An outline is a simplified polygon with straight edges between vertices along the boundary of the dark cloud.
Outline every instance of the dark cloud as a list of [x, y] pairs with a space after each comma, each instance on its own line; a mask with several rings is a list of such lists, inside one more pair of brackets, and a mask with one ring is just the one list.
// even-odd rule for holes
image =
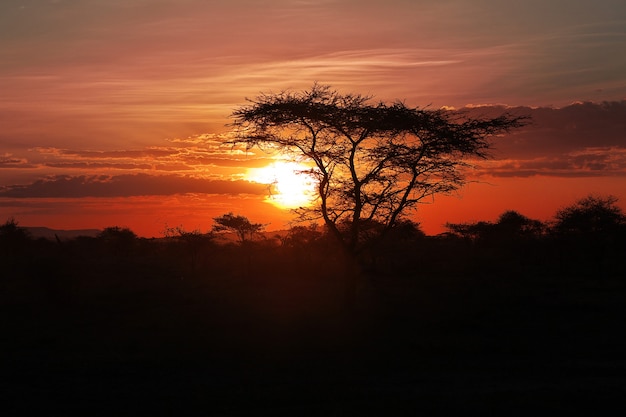
[[[49, 148], [34, 148], [38, 153], [44, 155], [46, 159], [43, 165], [54, 168], [81, 169], [127, 169], [134, 170], [138, 169], [149, 170], [153, 169], [171, 171], [187, 171], [210, 166], [229, 167], [256, 168], [268, 165], [275, 160], [271, 158], [236, 152], [225, 153], [221, 150], [194, 146], [189, 148], [149, 148], [141, 150], [122, 150], [100, 151]], [[0, 168], [4, 161], [0, 160]]]
[[478, 167], [480, 174], [486, 174], [494, 176], [518, 177], [525, 177], [538, 175], [549, 176], [574, 177], [613, 177], [617, 176], [626, 177], [626, 149], [608, 148], [593, 148], [583, 152], [575, 152], [563, 155], [525, 160], [515, 160], [493, 161]]
[[495, 177], [512, 178], [516, 177], [523, 178], [539, 176], [546, 177], [580, 178], [599, 177], [606, 177], [607, 175], [601, 172], [595, 171], [573, 171], [569, 170], [559, 171], [531, 170], [525, 169], [520, 169], [513, 171], [495, 171], [489, 174]]
[[180, 171], [194, 171], [194, 168], [190, 166], [183, 163], [179, 163], [173, 162], [175, 163], [158, 163], [153, 165], [152, 168], [157, 171], [182, 172]]
[[147, 148], [149, 149], [135, 150], [124, 150], [102, 151], [76, 150], [71, 150], [65, 149], [60, 151], [61, 155], [75, 156], [94, 159], [103, 158], [131, 158], [135, 159], [144, 158], [157, 158], [180, 154], [180, 149], [158, 148]]
[[506, 112], [513, 115], [529, 117], [529, 124], [508, 134], [493, 138], [493, 146], [492, 159], [486, 163], [478, 163], [479, 175], [486, 175], [513, 177], [544, 176], [578, 177], [601, 176], [626, 176], [626, 101], [597, 103], [577, 103], [561, 108], [542, 108], [491, 106], [463, 109], [466, 114], [473, 117], [494, 117]]
[[226, 167], [234, 167], [257, 168], [263, 167], [269, 165], [277, 160], [270, 158], [247, 158], [249, 159], [232, 158], [199, 157], [193, 157], [186, 160], [187, 163], [195, 165], [210, 165]]
[[70, 198], [93, 197], [122, 197], [156, 195], [168, 195], [190, 193], [217, 194], [249, 194], [262, 195], [267, 194], [267, 185], [243, 181], [211, 180], [173, 175], [155, 176], [144, 174], [110, 176], [106, 175], [92, 176], [56, 176], [38, 180], [30, 184], [24, 185], [13, 185], [0, 187], [0, 197], [11, 198]]
[[[226, 151], [217, 140], [203, 138], [203, 142], [193, 142], [188, 146], [149, 147], [135, 150], [79, 150], [68, 148], [41, 147], [29, 149], [39, 154], [32, 157], [7, 153], [0, 157], [0, 169], [50, 167], [73, 175], [65, 177], [59, 176], [22, 186], [13, 185], [5, 178], [4, 188], [0, 188], [0, 195], [17, 195], [21, 193], [43, 193], [101, 195], [105, 192], [109, 195], [136, 195], [140, 191], [155, 195], [176, 193], [178, 189], [204, 190], [208, 180], [199, 180], [189, 176], [154, 176], [154, 172], [169, 173], [191, 173], [221, 175], [233, 174], [236, 169], [257, 168], [268, 165], [275, 160], [262, 153], [255, 154], [235, 149]], [[494, 117], [506, 112], [513, 115], [529, 117], [529, 125], [493, 139], [492, 159], [486, 163], [479, 163], [477, 175], [523, 177], [534, 175], [572, 177], [601, 176], [626, 176], [626, 100], [597, 103], [588, 102], [576, 103], [562, 108], [487, 106], [468, 107], [460, 111], [471, 117]], [[146, 175], [122, 175], [95, 181], [93, 175], [110, 169], [140, 171]], [[171, 181], [177, 182], [170, 189], [166, 188]]]
[[561, 155], [589, 148], [610, 147], [626, 149], [626, 100], [617, 102], [593, 103], [577, 103], [561, 108], [535, 108], [521, 107], [509, 108], [495, 107], [474, 109], [470, 110], [471, 114], [493, 114], [507, 111], [514, 115], [523, 115], [531, 117], [529, 125], [507, 135], [494, 139], [495, 156], [501, 158], [527, 159], [531, 157]]
[[0, 157], [0, 169], [5, 168], [15, 169], [16, 168], [33, 168], [37, 166], [30, 163], [26, 160], [21, 158], [5, 157]]
[[45, 166], [49, 167], [58, 168], [81, 169], [106, 169], [110, 168], [115, 169], [151, 169], [153, 165], [147, 164], [121, 163], [110, 163], [88, 162], [52, 162], [50, 163], [45, 163]]

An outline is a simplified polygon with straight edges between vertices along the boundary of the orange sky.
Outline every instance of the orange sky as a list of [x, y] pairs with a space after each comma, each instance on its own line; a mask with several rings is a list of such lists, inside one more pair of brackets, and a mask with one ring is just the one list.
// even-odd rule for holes
[[330, 84], [342, 91], [374, 95], [379, 100], [400, 99], [413, 106], [486, 106], [474, 111], [487, 112], [499, 104], [532, 115], [534, 124], [510, 136], [496, 139], [494, 159], [482, 163], [471, 175], [476, 181], [452, 197], [443, 196], [420, 208], [416, 217], [427, 233], [439, 233], [444, 222], [494, 220], [503, 210], [514, 209], [530, 217], [546, 220], [558, 209], [590, 193], [616, 195], [624, 208], [626, 191], [626, 4], [620, 0], [531, 0], [523, 2], [443, 0], [435, 2], [392, 0], [245, 1], [159, 0], [11, 0], [0, 2], [0, 221], [13, 216], [21, 225], [71, 229], [126, 225], [142, 236], [159, 236], [166, 225], [209, 230], [211, 218], [232, 210], [275, 229], [286, 227], [291, 215], [265, 202], [267, 187], [243, 181], [248, 169], [269, 164], [271, 157], [258, 152], [248, 155], [219, 145], [228, 132], [228, 115], [247, 98], [263, 92], [308, 88], [315, 81]]

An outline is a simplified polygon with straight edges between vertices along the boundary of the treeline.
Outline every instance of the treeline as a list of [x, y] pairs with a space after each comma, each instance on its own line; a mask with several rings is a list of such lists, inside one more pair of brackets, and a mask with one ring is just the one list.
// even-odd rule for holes
[[[481, 221], [473, 223], [446, 224], [446, 232], [437, 236], [426, 236], [415, 222], [403, 221], [382, 239], [359, 255], [364, 274], [383, 275], [397, 274], [419, 278], [420, 274], [470, 273], [475, 274], [504, 273], [512, 275], [529, 274], [570, 274], [600, 277], [607, 274], [615, 275], [626, 272], [626, 216], [618, 206], [616, 198], [588, 196], [558, 211], [550, 222], [543, 222], [529, 218], [513, 210], [502, 213], [496, 221]], [[164, 238], [156, 239], [139, 238], [131, 229], [116, 226], [106, 228], [95, 237], [85, 236], [64, 240], [35, 239], [12, 218], [0, 226], [0, 255], [5, 273], [14, 276], [51, 273], [65, 263], [86, 275], [98, 272], [98, 265], [115, 265], [186, 276], [206, 274], [260, 276], [287, 274], [324, 276], [338, 273], [341, 269], [340, 246], [320, 225], [296, 226], [280, 234], [263, 233], [264, 225], [251, 222], [244, 216], [229, 213], [214, 219], [213, 228], [207, 232], [197, 230], [187, 231], [181, 226], [165, 229]], [[375, 231], [377, 224], [367, 225]]]
[[626, 280], [626, 218], [613, 197], [587, 197], [561, 210], [546, 224], [510, 210], [494, 221], [447, 225], [447, 234], [426, 237], [415, 223], [404, 222], [360, 256], [361, 280], [355, 304], [346, 309], [342, 284], [345, 266], [339, 245], [319, 226], [297, 226], [282, 235], [261, 234], [263, 227], [233, 213], [218, 217], [210, 233], [173, 226], [159, 239], [138, 238], [129, 228], [108, 227], [97, 236], [64, 240], [34, 239], [12, 218], [0, 227], [0, 299], [5, 377], [2, 391], [15, 400], [4, 405], [9, 415], [173, 415], [415, 415], [415, 410], [444, 410], [447, 416], [469, 411], [527, 415], [537, 409], [549, 409], [560, 415], [584, 409], [587, 415], [600, 404], [623, 403], [624, 331]]

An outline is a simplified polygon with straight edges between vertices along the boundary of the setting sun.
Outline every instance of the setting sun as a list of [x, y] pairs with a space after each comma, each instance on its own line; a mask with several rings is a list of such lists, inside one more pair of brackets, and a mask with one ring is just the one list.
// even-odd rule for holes
[[315, 185], [314, 180], [307, 171], [311, 169], [303, 164], [295, 162], [277, 161], [265, 167], [261, 168], [252, 168], [248, 170], [247, 179], [256, 182], [270, 185], [270, 191], [266, 201], [278, 207], [289, 209], [309, 205], [315, 197]]

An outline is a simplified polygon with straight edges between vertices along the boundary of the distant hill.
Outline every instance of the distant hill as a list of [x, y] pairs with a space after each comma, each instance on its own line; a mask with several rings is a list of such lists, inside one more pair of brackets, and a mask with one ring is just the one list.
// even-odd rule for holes
[[52, 229], [45, 227], [24, 227], [30, 234], [34, 238], [44, 238], [53, 240], [57, 237], [62, 240], [75, 238], [79, 236], [95, 237], [102, 231], [97, 229], [64, 230]]

